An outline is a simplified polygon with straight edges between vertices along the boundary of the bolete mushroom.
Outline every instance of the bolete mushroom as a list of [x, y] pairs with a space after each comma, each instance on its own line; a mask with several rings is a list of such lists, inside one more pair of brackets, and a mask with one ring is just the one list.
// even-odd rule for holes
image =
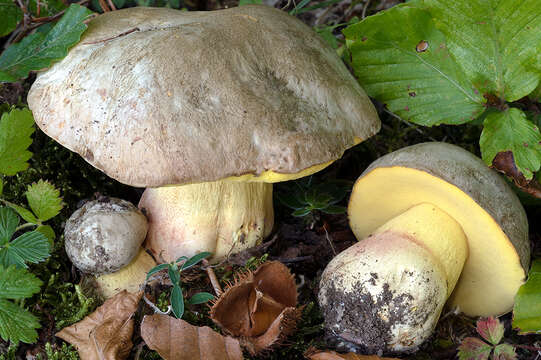
[[375, 134], [380, 126], [376, 111], [368, 98], [331, 47], [306, 25], [284, 12], [265, 6], [254, 5], [211, 12], [186, 12], [163, 8], [132, 8], [106, 13], [92, 20], [79, 43], [70, 50], [68, 56], [38, 76], [28, 95], [28, 101], [38, 125], [43, 131], [113, 178], [130, 185], [147, 187], [139, 205], [150, 219], [146, 245], [160, 261], [171, 261], [203, 251], [213, 252], [216, 259], [254, 245], [268, 235], [273, 225], [272, 183], [298, 178], [319, 171], [341, 156], [346, 149]]
[[350, 225], [356, 237], [362, 240], [338, 255], [330, 262], [322, 275], [320, 286], [319, 301], [324, 313], [326, 328], [343, 343], [369, 351], [408, 351], [414, 349], [428, 338], [435, 326], [446, 301], [449, 308], [470, 316], [500, 315], [512, 309], [515, 294], [524, 280], [529, 261], [528, 225], [525, 213], [516, 195], [500, 176], [489, 168], [478, 158], [459, 147], [443, 143], [424, 143], [405, 148], [389, 154], [373, 162], [355, 183], [348, 207]]

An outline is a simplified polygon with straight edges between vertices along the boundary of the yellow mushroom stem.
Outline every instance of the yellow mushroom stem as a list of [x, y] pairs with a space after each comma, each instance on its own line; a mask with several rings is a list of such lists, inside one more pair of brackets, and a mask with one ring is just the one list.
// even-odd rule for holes
[[[272, 230], [274, 219], [272, 196], [272, 183], [297, 179], [319, 171], [330, 165], [333, 161], [314, 165], [296, 173], [286, 174], [267, 170], [258, 175], [252, 174], [231, 177], [218, 181], [146, 189], [139, 203], [149, 221], [149, 228], [145, 244], [157, 260], [163, 262], [171, 262], [182, 256], [190, 257], [200, 252], [207, 251], [213, 253], [212, 262], [216, 262], [228, 256], [260, 244]], [[356, 144], [361, 139], [355, 138]]]
[[145, 282], [148, 271], [157, 265], [154, 260], [142, 247], [137, 256], [128, 265], [113, 273], [96, 276], [95, 280], [98, 292], [106, 299], [110, 298], [122, 290], [126, 290], [129, 292], [136, 292], [141, 290], [141, 285]]
[[[384, 349], [391, 351], [404, 351], [413, 350], [428, 338], [435, 327], [445, 303], [456, 284], [468, 255], [468, 242], [460, 224], [438, 207], [429, 203], [422, 203], [411, 208], [393, 218], [375, 230], [370, 236], [342, 252], [330, 262], [322, 275], [320, 286], [319, 301], [324, 314], [327, 329], [347, 342], [364, 347], [370, 351]], [[377, 341], [373, 338], [375, 333], [379, 334]]]

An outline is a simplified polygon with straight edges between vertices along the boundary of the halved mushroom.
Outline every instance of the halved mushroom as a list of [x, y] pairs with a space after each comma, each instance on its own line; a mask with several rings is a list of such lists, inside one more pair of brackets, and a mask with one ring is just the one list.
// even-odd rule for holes
[[113, 178], [130, 185], [148, 187], [139, 205], [146, 210], [150, 224], [146, 245], [160, 261], [171, 261], [203, 251], [213, 252], [216, 259], [254, 245], [270, 233], [273, 223], [272, 200], [272, 182], [294, 179], [319, 171], [341, 156], [346, 149], [375, 134], [380, 125], [376, 112], [365, 93], [330, 46], [309, 27], [286, 13], [270, 7], [253, 5], [211, 12], [186, 12], [162, 8], [137, 7], [106, 13], [92, 20], [80, 43], [73, 47], [66, 57], [38, 76], [28, 95], [28, 101], [38, 125], [43, 131]]
[[471, 316], [486, 316], [503, 314], [512, 308], [515, 294], [524, 280], [529, 261], [528, 225], [524, 210], [512, 190], [498, 174], [486, 167], [482, 161], [459, 147], [443, 143], [424, 143], [398, 150], [375, 161], [358, 179], [353, 189], [348, 209], [351, 228], [360, 242], [344, 251], [331, 261], [322, 275], [319, 300], [324, 312], [327, 329], [345, 341], [372, 351], [382, 350], [395, 351], [412, 350], [427, 339], [435, 326], [445, 302], [451, 308]]

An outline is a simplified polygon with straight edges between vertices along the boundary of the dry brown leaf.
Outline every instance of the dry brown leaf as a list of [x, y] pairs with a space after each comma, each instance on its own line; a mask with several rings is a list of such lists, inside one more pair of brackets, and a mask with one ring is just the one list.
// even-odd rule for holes
[[133, 346], [131, 339], [133, 333], [134, 323], [132, 316], [135, 312], [142, 295], [142, 293], [130, 293], [124, 290], [108, 300], [91, 314], [87, 316], [79, 322], [63, 329], [55, 335], [75, 346], [80, 356], [81, 360], [121, 360], [127, 358]]
[[333, 351], [317, 351], [313, 352], [309, 349], [305, 355], [308, 359], [313, 360], [399, 360], [401, 359], [394, 358], [380, 357], [376, 355], [361, 355], [354, 353], [340, 354]]
[[208, 327], [199, 327], [193, 326], [183, 320], [174, 318], [166, 315], [155, 314], [150, 316], [145, 316], [141, 325], [141, 335], [149, 348], [158, 352], [159, 355], [166, 360], [243, 360], [242, 352], [238, 340], [230, 337], [225, 337], [214, 331]]
[[229, 287], [219, 298], [211, 309], [211, 318], [226, 332], [240, 339], [240, 343], [251, 353], [255, 354], [272, 346], [278, 344], [295, 330], [296, 323], [300, 317], [302, 311], [296, 308], [297, 300], [297, 291], [294, 277], [286, 266], [279, 262], [268, 262], [263, 264], [254, 272], [241, 275], [234, 284]]

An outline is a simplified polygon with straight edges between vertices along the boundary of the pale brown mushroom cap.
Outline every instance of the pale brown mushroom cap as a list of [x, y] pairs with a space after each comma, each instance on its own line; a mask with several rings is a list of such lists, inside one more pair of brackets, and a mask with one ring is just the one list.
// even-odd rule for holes
[[131, 8], [104, 14], [91, 21], [81, 41], [71, 49], [67, 57], [39, 76], [28, 95], [28, 102], [39, 128], [68, 148], [80, 154], [90, 163], [111, 177], [129, 185], [150, 187], [217, 180], [245, 174], [260, 174], [268, 170], [279, 173], [294, 174], [312, 166], [338, 159], [346, 149], [371, 136], [379, 130], [380, 122], [371, 102], [331, 47], [306, 25], [284, 12], [265, 6], [244, 6], [237, 8], [208, 12], [186, 12], [162, 8]]

